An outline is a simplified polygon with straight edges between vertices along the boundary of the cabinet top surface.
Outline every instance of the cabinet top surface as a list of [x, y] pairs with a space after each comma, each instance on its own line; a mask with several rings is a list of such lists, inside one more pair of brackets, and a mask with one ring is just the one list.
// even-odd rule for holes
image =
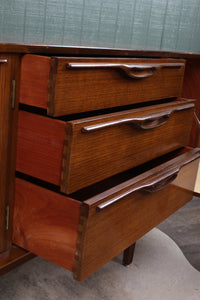
[[85, 56], [93, 55], [94, 56], [115, 56], [132, 57], [130, 56], [139, 57], [161, 57], [182, 58], [200, 58], [200, 53], [184, 52], [178, 52], [147, 50], [122, 49], [113, 48], [93, 47], [74, 46], [64, 45], [51, 45], [29, 44], [2, 43], [0, 41], [0, 53], [20, 53], [24, 54], [29, 53], [38, 54], [61, 55]]

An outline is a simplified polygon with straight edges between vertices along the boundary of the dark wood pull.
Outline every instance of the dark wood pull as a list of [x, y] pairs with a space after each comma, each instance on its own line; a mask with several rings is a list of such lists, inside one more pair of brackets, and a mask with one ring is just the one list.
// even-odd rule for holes
[[157, 192], [163, 189], [175, 180], [178, 175], [179, 172], [181, 167], [179, 167], [163, 175], [158, 178], [151, 180], [149, 181], [151, 182], [146, 182], [140, 185], [134, 187], [122, 193], [117, 196], [110, 199], [98, 205], [96, 209], [97, 211], [101, 211], [102, 210], [123, 198], [135, 192], [145, 192], [152, 193]]
[[124, 63], [126, 64], [118, 63], [67, 63], [66, 66], [67, 69], [80, 69], [93, 68], [109, 68], [122, 70], [129, 78], [138, 79], [144, 79], [153, 76], [159, 69], [164, 68], [179, 68], [184, 67], [184, 63], [173, 63], [153, 64], [149, 65], [145, 64], [136, 64]]
[[156, 128], [166, 123], [170, 117], [171, 114], [177, 111], [178, 111], [194, 107], [194, 104], [189, 104], [159, 113], [150, 115], [151, 116], [146, 116], [135, 118], [126, 118], [120, 119], [113, 121], [96, 124], [83, 127], [81, 130], [84, 133], [88, 133], [102, 129], [118, 125], [125, 124], [132, 124], [139, 128], [140, 129], [144, 130], [148, 130]]
[[147, 192], [152, 193], [157, 192], [163, 189], [175, 180], [178, 175], [179, 170], [177, 170], [172, 173], [174, 174], [169, 174], [171, 175], [165, 177], [164, 179], [160, 180], [157, 182], [151, 184], [143, 189], [144, 192]]
[[1, 59], [0, 60], [0, 64], [7, 63], [7, 59], [3, 59], [5, 58]]

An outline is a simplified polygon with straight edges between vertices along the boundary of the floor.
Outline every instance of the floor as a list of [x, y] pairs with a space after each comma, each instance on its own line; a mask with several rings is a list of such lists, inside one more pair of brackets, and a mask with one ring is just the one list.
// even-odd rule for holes
[[194, 197], [190, 202], [159, 225], [158, 228], [171, 237], [179, 246], [188, 260], [196, 269], [200, 271], [200, 198]]
[[70, 272], [62, 268], [39, 257], [37, 257], [0, 278], [0, 300], [105, 300], [200, 300], [200, 273], [190, 265], [180, 249], [173, 240], [161, 231], [155, 228], [137, 242], [135, 250], [134, 260], [132, 264], [126, 267], [121, 264], [122, 254], [116, 257], [82, 282], [75, 281]]

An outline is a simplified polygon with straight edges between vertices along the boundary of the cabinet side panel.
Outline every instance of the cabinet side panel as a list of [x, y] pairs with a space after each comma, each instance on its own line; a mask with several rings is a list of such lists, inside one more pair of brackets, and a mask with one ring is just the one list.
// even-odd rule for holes
[[0, 57], [0, 123], [0, 168], [1, 172], [0, 177], [0, 252], [1, 252], [11, 247], [12, 225], [13, 202], [14, 192], [15, 161], [16, 143], [16, 136], [18, 105], [18, 97], [20, 62], [20, 56], [14, 55], [1, 54]]
[[[199, 119], [200, 119], [200, 87], [199, 89], [200, 81], [200, 60], [199, 58], [197, 59], [188, 59], [186, 65], [182, 95], [183, 97], [196, 99], [195, 108], [196, 106], [196, 113]], [[199, 147], [200, 141], [200, 130], [195, 120], [194, 119], [191, 132], [189, 145], [192, 147]]]

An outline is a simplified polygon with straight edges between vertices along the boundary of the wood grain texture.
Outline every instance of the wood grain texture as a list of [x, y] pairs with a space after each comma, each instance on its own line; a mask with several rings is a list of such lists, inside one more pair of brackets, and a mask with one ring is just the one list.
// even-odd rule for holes
[[[21, 179], [16, 179], [16, 193], [15, 200], [13, 241], [18, 245], [26, 249], [74, 272], [74, 277], [79, 280], [83, 280], [93, 272], [117, 254], [127, 248], [140, 237], [192, 198], [197, 168], [199, 163], [200, 149], [189, 149], [182, 154], [163, 164], [98, 195], [81, 203], [68, 197], [64, 196], [27, 182]], [[155, 193], [140, 192], [136, 192], [125, 197], [116, 203], [99, 212], [96, 209], [99, 204], [137, 185], [140, 185], [161, 177], [166, 173], [177, 168], [180, 169], [178, 177], [169, 185], [162, 190]], [[79, 231], [79, 239], [76, 238]]]
[[[24, 59], [23, 64], [21, 82], [22, 92], [25, 86], [25, 94], [29, 93], [30, 99], [30, 104], [28, 95], [19, 100], [27, 104], [44, 107], [45, 101], [45, 97], [48, 102], [47, 113], [52, 116], [58, 116], [118, 106], [172, 97], [176, 97], [180, 96], [182, 85], [184, 70], [184, 60], [172, 60], [118, 59], [66, 58], [52, 58], [50, 74], [49, 89], [49, 94], [47, 90], [46, 80], [44, 85], [38, 81], [38, 72], [37, 68], [32, 68], [32, 70], [23, 74], [23, 70], [29, 70], [29, 65], [39, 64], [43, 62], [43, 57], [31, 55], [25, 55], [26, 59]], [[148, 78], [132, 79], [123, 71], [113, 68], [80, 68], [72, 69], [68, 67], [68, 63], [86, 63], [95, 64], [105, 63], [110, 64], [115, 63], [127, 65], [128, 64], [134, 64], [139, 66], [142, 64], [148, 68], [152, 66], [156, 71]], [[45, 77], [48, 72], [46, 68], [41, 69], [41, 76]], [[178, 66], [170, 67], [171, 63], [178, 64]], [[39, 104], [40, 98], [42, 102]], [[25, 77], [25, 82], [22, 81]], [[139, 70], [137, 72], [139, 77]]]
[[50, 63], [50, 58], [45, 56], [23, 55], [21, 63], [21, 72], [20, 95], [20, 103], [36, 106], [42, 108], [47, 108], [47, 98], [46, 96], [48, 92], [49, 75]]
[[14, 210], [14, 221], [13, 242], [17, 245], [61, 266], [62, 266], [71, 271], [72, 272], [76, 247], [78, 224], [79, 222], [80, 202], [35, 185], [20, 179], [16, 179], [15, 207]]
[[64, 149], [62, 181], [61, 182], [61, 192], [70, 193], [121, 172], [148, 161], [182, 146], [187, 145], [192, 124], [193, 112], [192, 108], [172, 113], [166, 123], [156, 128], [149, 130], [143, 130], [132, 124], [120, 124], [89, 133], [83, 133], [81, 129], [94, 125], [101, 125], [107, 122], [116, 122], [120, 120], [132, 118], [152, 117], [156, 113], [162, 113], [166, 114], [171, 109], [175, 109], [186, 104], [193, 104], [193, 100], [177, 102], [128, 111], [68, 122], [67, 132], [67, 136], [71, 135], [70, 148], [68, 143], [65, 144]]
[[[144, 102], [166, 98], [180, 96], [184, 71], [184, 66], [177, 68], [168, 68], [167, 63], [173, 62], [169, 60], [154, 60], [120, 59], [77, 59], [57, 58], [56, 62], [57, 66], [55, 84], [55, 94], [54, 99], [49, 98], [54, 102], [54, 110], [48, 110], [48, 114], [55, 116], [92, 110], [96, 110], [106, 108]], [[69, 62], [75, 62], [104, 63], [139, 64], [156, 67], [156, 64], [163, 64], [163, 68], [159, 68], [150, 78], [136, 79], [138, 80], [129, 77], [120, 70], [109, 68], [86, 68], [68, 69], [66, 65]], [[183, 61], [175, 61], [178, 63], [183, 64]], [[166, 69], [164, 66], [166, 63]]]
[[[196, 99], [196, 103], [195, 105], [196, 109], [196, 113], [199, 119], [200, 119], [200, 87], [199, 89], [200, 83], [200, 59], [188, 59], [187, 62], [185, 72], [183, 88], [182, 95], [184, 97], [188, 97]], [[198, 127], [194, 119], [193, 123], [190, 140], [189, 144], [193, 147], [198, 147], [200, 144], [200, 135]]]
[[[16, 55], [5, 55], [1, 54], [0, 59], [7, 59], [7, 63], [1, 63], [0, 66], [0, 167], [1, 171], [0, 178], [0, 252], [1, 252], [11, 247], [12, 227], [13, 199], [14, 195], [14, 185], [16, 152], [16, 138], [17, 122], [19, 90], [19, 80], [20, 60], [20, 56]], [[15, 107], [11, 109], [11, 89], [13, 79], [16, 83], [15, 96]], [[6, 226], [6, 210], [9, 206], [9, 219], [8, 226]]]
[[60, 185], [60, 181], [62, 162], [63, 151], [65, 134], [65, 122], [57, 120], [53, 120], [48, 118], [33, 114], [23, 111], [19, 111], [18, 129], [17, 140], [16, 169], [21, 172], [40, 179], [47, 181], [56, 185]]
[[[87, 186], [119, 173], [181, 147], [187, 145], [193, 116], [194, 101], [190, 100], [183, 100], [167, 104], [152, 106], [145, 108], [104, 115], [67, 122], [56, 120], [21, 111], [19, 113], [18, 135], [17, 146], [17, 170], [26, 174], [60, 186], [63, 193], [70, 193]], [[124, 123], [122, 121], [133, 118], [148, 118], [152, 119], [159, 114], [170, 117], [160, 126], [154, 120], [155, 128], [144, 130], [131, 123]], [[105, 128], [89, 133], [83, 133], [83, 128], [91, 127], [93, 125], [100, 125], [100, 126], [107, 123], [116, 123], [116, 125]]]
[[166, 51], [137, 49], [134, 47], [133, 49], [127, 48], [115, 47], [117, 48], [109, 47], [105, 47], [73, 46], [68, 44], [64, 45], [43, 44], [37, 43], [38, 44], [28, 43], [16, 43], [8, 42], [6, 43], [0, 42], [0, 53], [11, 53], [26, 54], [55, 55], [83, 56], [118, 57], [145, 57], [153, 58], [151, 57], [160, 58], [200, 58], [200, 53], [193, 51], [194, 52], [182, 51]]
[[8, 250], [0, 254], [0, 276], [3, 275], [31, 259], [35, 257], [35, 255], [25, 250], [14, 245], [12, 245], [12, 247]]
[[[197, 169], [199, 163], [200, 151], [197, 149], [191, 153], [180, 156], [178, 160], [175, 159], [144, 173], [105, 192], [85, 201], [81, 210], [81, 223], [79, 227], [79, 236], [77, 242], [77, 254], [75, 262], [74, 277], [78, 280], [82, 280], [95, 271], [112, 258], [128, 247], [150, 230], [186, 203], [192, 198]], [[178, 176], [173, 182], [163, 189], [154, 193], [140, 192], [136, 192], [128, 195], [100, 212], [96, 210], [97, 205], [105, 201], [126, 191], [134, 186], [143, 184], [158, 178], [162, 177], [164, 173], [177, 168], [181, 166]]]

